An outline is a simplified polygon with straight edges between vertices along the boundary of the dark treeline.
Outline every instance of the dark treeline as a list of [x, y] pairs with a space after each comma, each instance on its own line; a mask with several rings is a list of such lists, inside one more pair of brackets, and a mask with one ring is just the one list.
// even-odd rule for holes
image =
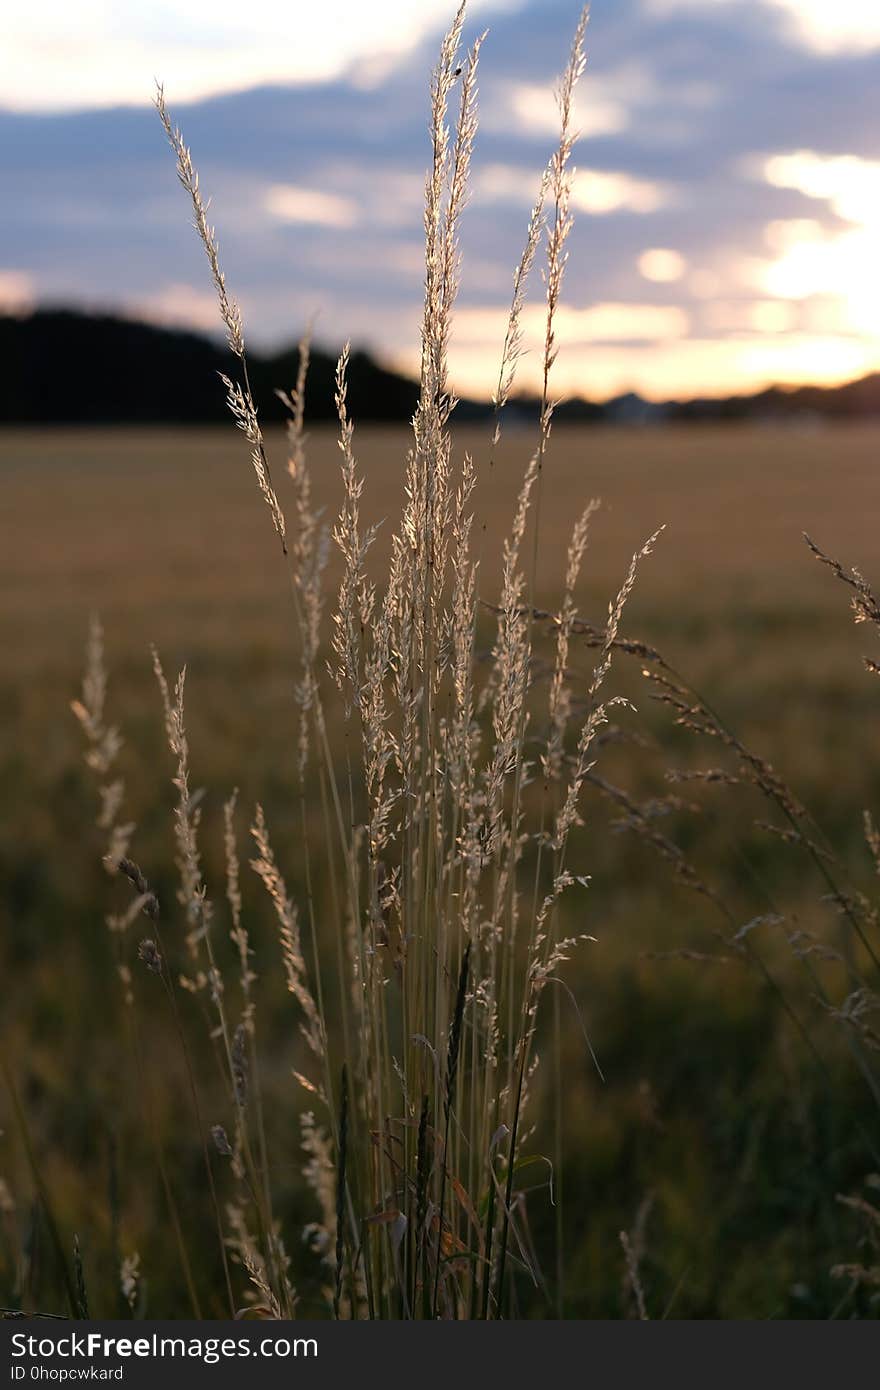
[[[50, 308], [25, 316], [0, 316], [0, 424], [217, 424], [226, 422], [225, 392], [218, 373], [234, 374], [234, 360], [223, 344], [206, 336], [105, 315]], [[639, 424], [867, 418], [880, 416], [880, 373], [839, 387], [772, 388], [751, 396], [651, 403], [631, 393], [600, 404], [581, 398], [562, 403], [557, 413], [558, 420], [587, 424]], [[350, 358], [348, 404], [355, 421], [409, 421], [416, 405], [418, 387], [412, 380], [380, 366], [368, 353], [357, 351]], [[253, 393], [265, 423], [282, 422], [286, 415], [275, 389], [290, 390], [296, 379], [299, 351], [293, 346], [274, 355], [250, 354], [249, 363]], [[335, 356], [313, 347], [307, 394], [306, 418], [314, 422], [335, 419], [334, 390]], [[521, 396], [510, 405], [508, 413], [525, 421], [537, 416], [538, 400]], [[459, 420], [479, 419], [490, 413], [489, 405], [463, 400], [456, 411]]]
[[[223, 343], [192, 332], [174, 330], [108, 316], [93, 316], [65, 310], [42, 310], [26, 317], [0, 317], [0, 422], [52, 424], [214, 424], [228, 421], [221, 372], [234, 378], [236, 361]], [[380, 367], [364, 352], [351, 353], [348, 397], [349, 411], [356, 420], [393, 421], [411, 418], [418, 390], [411, 380]], [[248, 363], [253, 393], [264, 422], [284, 421], [285, 409], [275, 394], [277, 387], [289, 391], [297, 380], [298, 352], [295, 347], [271, 356], [250, 353]], [[334, 391], [335, 357], [313, 347], [307, 393], [307, 415], [313, 421], [335, 418]]]

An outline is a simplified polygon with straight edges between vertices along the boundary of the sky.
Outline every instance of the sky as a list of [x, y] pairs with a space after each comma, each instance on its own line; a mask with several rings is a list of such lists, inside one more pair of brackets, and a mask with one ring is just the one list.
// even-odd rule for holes
[[[43, 302], [106, 310], [219, 332], [208, 273], [151, 99], [160, 78], [210, 195], [228, 282], [243, 307], [247, 336], [256, 349], [288, 344], [314, 316], [316, 339], [335, 350], [347, 339], [406, 371], [416, 370], [422, 277], [421, 212], [427, 152], [427, 83], [450, 0], [237, 1], [41, 0], [40, 6], [5, 6], [0, 22], [0, 308], [18, 313]], [[557, 392], [599, 399], [633, 389], [652, 399], [753, 391], [773, 383], [838, 383], [880, 368], [880, 3], [859, 0], [594, 0], [587, 38], [588, 64], [577, 99], [573, 230], [558, 328]], [[480, 130], [462, 239], [463, 279], [450, 362], [457, 391], [487, 397], [496, 379], [512, 283], [540, 173], [555, 142], [554, 82], [565, 62], [579, 7], [571, 0], [471, 0], [467, 40], [489, 28], [480, 63]], [[537, 268], [532, 277], [520, 385], [531, 389], [539, 378], [544, 289]]]

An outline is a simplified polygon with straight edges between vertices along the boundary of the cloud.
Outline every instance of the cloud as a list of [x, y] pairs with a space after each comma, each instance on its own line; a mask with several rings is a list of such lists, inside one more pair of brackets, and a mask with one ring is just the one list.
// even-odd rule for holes
[[[558, 311], [555, 323], [556, 339], [559, 344], [576, 345], [586, 343], [619, 342], [643, 343], [683, 337], [688, 331], [688, 316], [679, 307], [634, 303], [598, 303], [582, 310], [563, 305]], [[457, 316], [455, 335], [457, 341], [465, 344], [479, 342], [490, 347], [503, 342], [508, 315], [502, 308], [463, 308]], [[544, 312], [541, 306], [532, 305], [525, 307], [521, 322], [524, 336], [538, 342], [544, 326]]]
[[[0, 48], [0, 86], [6, 106], [18, 110], [64, 110], [149, 102], [157, 74], [179, 100], [192, 101], [265, 83], [324, 82], [352, 68], [353, 85], [367, 88], [379, 80], [418, 41], [451, 18], [450, 0], [382, 0], [382, 5], [365, 5], [359, 0], [322, 0], [322, 4], [278, 4], [276, 0], [250, 0], [245, 8], [233, 0], [187, 0], [186, 6], [130, 0], [122, 7], [109, 7], [104, 0], [42, 0], [39, 6], [5, 7]], [[511, 9], [509, 0], [470, 0], [474, 16]]]
[[641, 275], [647, 280], [659, 283], [672, 283], [682, 279], [688, 266], [685, 258], [676, 250], [669, 248], [648, 248], [638, 257], [638, 268]]
[[880, 231], [880, 162], [847, 154], [828, 156], [807, 149], [775, 155], [756, 162], [756, 172], [772, 187], [795, 190], [814, 203], [824, 204], [844, 226], [827, 229], [817, 218], [801, 218], [771, 222], [765, 230], [765, 242], [775, 254], [771, 260], [756, 260], [750, 267], [751, 277], [765, 291], [783, 300], [800, 301], [820, 300], [812, 306], [810, 318], [815, 326], [857, 336], [880, 339], [880, 286], [876, 272], [878, 235]]
[[354, 226], [358, 219], [356, 206], [353, 200], [334, 194], [287, 184], [274, 184], [265, 192], [264, 206], [273, 217], [285, 222], [301, 223], [327, 227], [346, 228]]
[[[800, 43], [820, 55], [872, 51], [880, 47], [880, 17], [875, 0], [823, 0], [766, 0], [766, 6], [779, 10], [786, 23], [786, 32]], [[676, 14], [731, 10], [735, 6], [742, 12], [743, 0], [646, 0], [646, 8], [653, 16], [664, 17]]]
[[880, 49], [880, 13], [874, 0], [836, 0], [830, 5], [827, 0], [773, 0], [791, 16], [793, 31], [819, 53], [860, 52]]
[[807, 197], [827, 202], [832, 211], [843, 220], [880, 230], [880, 160], [869, 160], [850, 154], [827, 156], [808, 149], [790, 153], [773, 155], [765, 161], [763, 171], [765, 179], [775, 187], [796, 189]]
[[[552, 137], [558, 130], [559, 116], [554, 92], [541, 83], [516, 83], [498, 93], [494, 106], [489, 108], [487, 120], [489, 128], [518, 129], [527, 135]], [[573, 104], [573, 126], [586, 138], [617, 133], [627, 128], [629, 116], [625, 102], [608, 94], [603, 96], [602, 83], [596, 82], [589, 91], [578, 91]]]
[[[560, 320], [559, 389], [594, 394], [633, 387], [653, 394], [735, 389], [868, 369], [880, 356], [880, 310], [875, 291], [880, 129], [870, 117], [880, 74], [880, 51], [862, 42], [819, 43], [779, 0], [595, 0], [588, 37], [589, 59], [576, 114], [584, 129], [572, 199], [574, 218]], [[427, 145], [427, 82], [446, 5], [382, 5], [374, 34], [365, 37], [370, 11], [336, 3], [311, 8], [295, 45], [280, 43], [275, 25], [290, 25], [305, 9], [258, 1], [243, 15], [223, 2], [211, 21], [195, 5], [173, 15], [176, 73], [168, 91], [212, 202], [227, 280], [242, 304], [255, 347], [293, 340], [316, 309], [324, 342], [358, 341], [393, 360], [417, 367], [422, 255], [419, 247]], [[0, 111], [0, 185], [4, 190], [4, 260], [34, 297], [116, 305], [207, 327], [211, 318], [206, 270], [155, 114], [145, 106], [37, 117]], [[537, 0], [495, 5], [487, 2], [470, 20], [469, 36], [491, 23], [481, 62], [481, 128], [474, 155], [472, 195], [462, 229], [461, 315], [450, 358], [461, 390], [490, 390], [528, 215], [556, 135], [553, 83], [566, 58], [577, 0]], [[86, 0], [63, 17], [33, 66], [55, 82], [66, 62], [85, 99], [111, 99], [87, 65], [77, 76], [76, 55], [88, 45], [130, 94], [142, 80], [122, 51], [128, 42], [149, 55], [165, 45], [171, 9], [124, 6], [108, 29], [99, 0]], [[239, 88], [254, 79], [258, 47], [295, 82], [216, 94], [181, 106], [180, 95], [227, 86], [222, 70], [245, 28], [249, 36], [227, 75]], [[526, 324], [533, 350], [541, 345], [540, 255]], [[386, 29], [399, 10], [407, 12], [396, 50], [389, 55]], [[536, 384], [540, 354], [534, 350], [522, 362], [522, 383]], [[841, 21], [855, 12], [840, 0], [822, 12]], [[336, 49], [321, 37], [336, 25]], [[302, 85], [306, 48], [312, 79]]]
[[[600, 216], [623, 211], [647, 215], [667, 205], [675, 198], [671, 186], [658, 181], [635, 177], [623, 171], [591, 168], [576, 168], [574, 175], [571, 199], [572, 207], [577, 211]], [[536, 195], [538, 177], [534, 168], [504, 164], [491, 164], [481, 169], [477, 181], [477, 197], [488, 202], [505, 202], [526, 206], [532, 204]]]

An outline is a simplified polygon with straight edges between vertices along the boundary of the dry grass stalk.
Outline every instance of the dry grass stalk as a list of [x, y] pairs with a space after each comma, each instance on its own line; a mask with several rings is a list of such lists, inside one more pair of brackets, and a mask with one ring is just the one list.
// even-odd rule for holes
[[[533, 1051], [542, 992], [581, 937], [558, 930], [560, 899], [585, 876], [570, 873], [565, 858], [599, 733], [614, 699], [602, 700], [626, 600], [653, 539], [636, 555], [601, 633], [577, 617], [576, 594], [594, 503], [586, 507], [572, 533], [551, 665], [543, 780], [560, 786], [551, 833], [530, 824], [528, 730], [536, 715], [536, 611], [531, 600], [537, 554], [539, 486], [555, 407], [550, 388], [571, 217], [574, 90], [584, 68], [585, 10], [559, 88], [560, 138], [540, 185], [514, 283], [495, 396], [494, 450], [521, 352], [525, 288], [552, 201], [547, 250], [543, 383], [538, 439], [521, 483], [504, 557], [492, 667], [484, 675], [475, 657], [479, 569], [470, 547], [479, 472], [473, 457], [455, 460], [448, 359], [460, 273], [459, 236], [477, 127], [477, 76], [482, 36], [460, 57], [465, 11], [462, 4], [443, 43], [431, 82], [431, 161], [425, 197], [425, 288], [419, 393], [399, 521], [390, 539], [388, 571], [381, 587], [368, 573], [374, 529], [360, 520], [364, 494], [347, 402], [347, 347], [335, 376], [343, 498], [331, 536], [343, 560], [327, 652], [322, 630], [328, 534], [312, 504], [304, 423], [309, 336], [301, 343], [296, 385], [282, 398], [289, 411], [289, 470], [296, 526], [289, 530], [271, 479], [256, 404], [250, 391], [241, 314], [228, 289], [192, 157], [158, 90], [157, 105], [206, 254], [239, 380], [225, 379], [231, 413], [249, 441], [258, 484], [285, 552], [301, 648], [298, 757], [310, 942], [307, 962], [298, 910], [275, 858], [261, 805], [253, 815], [254, 867], [277, 914], [286, 979], [316, 1076], [296, 1075], [325, 1112], [301, 1117], [306, 1177], [321, 1216], [308, 1230], [313, 1245], [336, 1273], [326, 1296], [338, 1316], [347, 1301], [353, 1316], [492, 1316], [506, 1311], [508, 1248], [522, 1268], [534, 1270], [523, 1200], [513, 1189], [517, 1157], [531, 1132], [523, 1117], [537, 1058]], [[249, 1137], [257, 1099], [253, 974], [235, 835], [235, 795], [224, 806], [225, 885], [244, 1011], [233, 1028], [211, 931], [213, 913], [202, 871], [200, 794], [193, 792], [184, 716], [184, 671], [171, 689], [154, 655], [175, 771], [175, 834], [182, 906], [192, 955], [205, 954], [194, 985], [209, 987], [224, 1048], [235, 1121], [234, 1142], [215, 1124], [214, 1135], [241, 1190], [228, 1212], [229, 1241], [262, 1306], [274, 1317], [294, 1306], [282, 1244], [271, 1212], [263, 1140], [256, 1162]], [[324, 811], [325, 841], [343, 872], [336, 887], [334, 968], [339, 976], [341, 1037], [329, 1032], [324, 1002], [327, 942], [315, 908], [306, 798], [316, 779]], [[333, 758], [324, 713], [328, 677], [343, 696], [348, 731], [344, 774]], [[568, 656], [574, 636], [593, 632], [599, 652], [592, 678], [575, 698]], [[96, 665], [80, 721], [100, 739], [103, 692]], [[551, 845], [526, 892], [522, 859], [528, 842]], [[338, 1106], [330, 1060], [342, 1049], [349, 1086]], [[522, 556], [533, 508], [535, 542], [529, 581]], [[147, 966], [160, 954], [143, 943]]]
[[[322, 1263], [325, 1304], [340, 1317], [497, 1317], [516, 1312], [514, 1269], [539, 1281], [516, 1170], [534, 1131], [529, 1108], [545, 991], [586, 934], [565, 934], [564, 899], [589, 878], [570, 868], [585, 789], [592, 785], [619, 808], [617, 827], [634, 831], [721, 914], [729, 957], [684, 950], [664, 954], [690, 960], [754, 959], [775, 986], [754, 945], [768, 929], [783, 933], [822, 1009], [840, 1025], [870, 1085], [871, 1054], [879, 1050], [878, 999], [856, 961], [772, 911], [743, 924], [657, 822], [691, 807], [674, 793], [639, 801], [595, 772], [611, 709], [624, 702], [605, 691], [618, 652], [639, 658], [653, 694], [684, 728], [717, 741], [736, 766], [671, 774], [670, 781], [753, 787], [787, 822], [764, 827], [813, 860], [871, 962], [878, 914], [859, 893], [839, 886], [836, 865], [789, 787], [648, 644], [620, 635], [625, 606], [659, 531], [635, 554], [603, 627], [579, 617], [576, 598], [595, 501], [584, 509], [572, 531], [559, 610], [535, 608], [542, 482], [556, 403], [551, 389], [571, 221], [574, 92], [585, 67], [583, 10], [558, 91], [560, 139], [543, 175], [515, 275], [494, 400], [490, 466], [521, 355], [526, 284], [546, 230], [546, 299], [538, 434], [514, 503], [497, 605], [483, 599], [471, 537], [481, 478], [474, 458], [456, 459], [449, 357], [461, 271], [459, 241], [477, 125], [477, 78], [482, 36], [463, 59], [464, 4], [443, 41], [431, 83], [431, 161], [425, 195], [425, 286], [418, 402], [385, 576], [371, 576], [373, 527], [361, 520], [364, 491], [348, 407], [346, 346], [335, 375], [343, 499], [330, 530], [313, 507], [305, 424], [310, 335], [301, 342], [295, 386], [280, 395], [288, 410], [292, 528], [274, 489], [258, 412], [250, 387], [241, 313], [227, 286], [193, 159], [158, 90], [156, 103], [206, 256], [238, 378], [224, 377], [230, 412], [249, 442], [254, 473], [285, 556], [299, 640], [298, 770], [305, 906], [294, 902], [272, 847], [262, 806], [254, 809], [252, 864], [276, 915], [286, 984], [296, 1006], [310, 1074], [292, 1072], [314, 1107], [300, 1116], [304, 1179], [318, 1211], [303, 1233]], [[225, 886], [242, 1009], [231, 1014], [201, 855], [201, 794], [194, 790], [184, 715], [185, 670], [171, 688], [154, 653], [174, 771], [178, 898], [195, 974], [183, 983], [210, 996], [213, 1040], [222, 1059], [232, 1124], [211, 1124], [210, 1135], [234, 1194], [224, 1221], [225, 1242], [250, 1284], [251, 1314], [289, 1318], [296, 1307], [285, 1246], [272, 1207], [256, 1048], [254, 974], [235, 830], [237, 792], [224, 805]], [[131, 827], [119, 822], [124, 788], [114, 769], [122, 739], [105, 720], [106, 684], [101, 629], [92, 623], [82, 698], [73, 704], [101, 790], [100, 828], [109, 836], [108, 867], [121, 872], [138, 894], [117, 926], [158, 915], [158, 902], [127, 850]], [[621, 1232], [629, 1292], [640, 1319], [648, 1316], [641, 1274], [647, 1205], [631, 1233]], [[807, 543], [852, 591], [856, 620], [880, 627], [880, 609], [868, 584]], [[174, 1001], [174, 958], [157, 926], [137, 952]], [[319, 805], [331, 904], [326, 916], [314, 887], [311, 795]], [[342, 573], [326, 638], [324, 578], [331, 540], [340, 551]], [[481, 605], [497, 618], [488, 672], [476, 661], [475, 636]], [[345, 766], [334, 756], [324, 705], [343, 694]], [[133, 1309], [141, 1283], [136, 1255], [121, 1265], [122, 1292]], [[824, 964], [844, 973], [846, 993], [832, 999], [818, 971]], [[594, 652], [592, 672], [583, 679], [570, 669], [575, 644]], [[558, 1012], [554, 1032], [557, 1145], [562, 1101]], [[880, 873], [880, 835], [867, 815], [864, 838]], [[560, 1193], [556, 1306], [564, 1309]], [[842, 1271], [854, 1282], [875, 1282], [876, 1270], [848, 1265]], [[556, 641], [548, 662], [534, 645], [545, 626]], [[325, 1010], [325, 987], [335, 972], [339, 1010]], [[849, 1200], [873, 1224], [874, 1206]], [[531, 566], [523, 559], [531, 527]]]
[[252, 461], [259, 488], [269, 508], [274, 526], [286, 554], [285, 520], [273, 486], [262, 433], [250, 388], [241, 312], [236, 302], [228, 292], [224, 273], [220, 265], [218, 245], [214, 230], [208, 220], [207, 209], [189, 148], [185, 144], [180, 131], [172, 122], [165, 100], [163, 87], [159, 84], [156, 91], [155, 104], [167, 137], [176, 158], [178, 178], [189, 196], [192, 204], [195, 228], [206, 252], [230, 349], [240, 362], [243, 378], [241, 383], [222, 377], [227, 390], [229, 408], [252, 447]]
[[133, 823], [121, 821], [120, 815], [125, 795], [124, 779], [114, 773], [123, 742], [118, 728], [105, 722], [107, 678], [104, 656], [103, 628], [97, 615], [93, 615], [90, 622], [81, 699], [72, 701], [71, 708], [85, 734], [87, 742], [85, 761], [97, 778], [100, 807], [96, 822], [99, 829], [107, 835], [107, 846], [103, 861], [109, 873], [115, 874], [125, 858], [135, 828]]

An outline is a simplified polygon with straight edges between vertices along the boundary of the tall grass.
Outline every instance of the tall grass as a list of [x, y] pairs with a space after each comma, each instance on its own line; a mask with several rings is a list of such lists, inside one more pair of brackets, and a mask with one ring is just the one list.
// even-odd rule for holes
[[[430, 158], [425, 197], [425, 277], [420, 386], [387, 572], [380, 580], [369, 564], [377, 527], [363, 519], [368, 494], [347, 404], [348, 348], [340, 356], [336, 377], [342, 501], [332, 527], [313, 509], [303, 422], [309, 340], [301, 344], [299, 379], [289, 395], [288, 499], [275, 482], [251, 388], [242, 316], [227, 285], [195, 165], [159, 87], [156, 103], [207, 258], [236, 372], [224, 378], [230, 411], [249, 444], [252, 467], [278, 541], [300, 666], [297, 693], [298, 788], [307, 895], [298, 903], [289, 893], [261, 806], [251, 815], [252, 861], [275, 910], [285, 977], [305, 1045], [300, 1087], [303, 1173], [316, 1202], [308, 1236], [326, 1272], [326, 1306], [337, 1318], [497, 1318], [517, 1312], [517, 1280], [544, 1281], [532, 1249], [519, 1173], [539, 1154], [547, 1166], [551, 1202], [561, 1136], [533, 1133], [529, 1097], [539, 1057], [536, 1041], [547, 988], [587, 936], [562, 936], [558, 908], [564, 894], [583, 891], [588, 878], [569, 863], [569, 843], [600, 731], [615, 700], [604, 694], [623, 609], [654, 536], [636, 555], [610, 610], [593, 672], [575, 707], [566, 658], [577, 614], [574, 597], [595, 502], [588, 502], [572, 530], [548, 698], [534, 679], [533, 600], [539, 559], [541, 495], [550, 456], [557, 315], [563, 288], [571, 214], [574, 92], [585, 66], [583, 11], [558, 88], [560, 139], [540, 180], [513, 289], [486, 461], [457, 456], [450, 427], [456, 403], [447, 374], [460, 272], [459, 236], [477, 127], [477, 77], [482, 37], [462, 53], [463, 3], [442, 43], [430, 88]], [[226, 982], [215, 945], [216, 904], [202, 871], [198, 796], [192, 790], [184, 705], [185, 671], [171, 685], [155, 653], [176, 797], [174, 828], [179, 871], [178, 912], [162, 910], [127, 850], [132, 827], [119, 821], [124, 789], [118, 780], [101, 781], [101, 823], [109, 833], [108, 867], [129, 877], [136, 894], [124, 926], [146, 912], [154, 933], [140, 944], [141, 963], [163, 980], [175, 1019], [181, 943], [192, 960], [183, 985], [204, 996], [228, 1090], [228, 1126], [213, 1125], [213, 1146], [231, 1165], [238, 1195], [226, 1213], [220, 1210], [195, 1078], [190, 1090], [233, 1310], [242, 1299], [232, 1284], [240, 1267], [260, 1311], [288, 1317], [298, 1305], [272, 1192], [258, 1071], [257, 1008], [242, 905], [235, 797], [226, 806], [227, 903], [240, 965], [237, 991]], [[493, 461], [522, 346], [520, 320], [527, 280], [543, 238], [546, 249], [542, 400], [535, 447], [512, 503], [490, 663], [476, 659], [482, 538], [473, 531], [482, 486], [497, 486]], [[94, 628], [79, 718], [89, 740], [89, 761], [102, 779], [110, 778], [119, 737], [103, 723], [104, 678], [99, 628]], [[329, 873], [338, 878], [331, 921], [319, 916], [311, 884]], [[332, 706], [342, 706], [345, 756], [337, 758], [328, 731]], [[331, 546], [338, 551], [342, 576], [335, 594], [326, 594], [325, 574]], [[307, 800], [319, 786], [323, 836], [315, 844]], [[564, 1312], [561, 1196], [555, 1303]], [[562, 1100], [557, 1010], [552, 1085]]]
[[[128, 909], [109, 918], [133, 1086], [137, 1087], [189, 1310], [242, 1316], [412, 1319], [515, 1317], [536, 1287], [560, 1317], [568, 1309], [567, 1200], [561, 1186], [566, 1080], [562, 1061], [567, 1027], [583, 1048], [584, 1065], [599, 1065], [564, 978], [566, 960], [589, 949], [590, 936], [566, 934], [565, 898], [579, 895], [578, 916], [588, 916], [590, 863], [573, 863], [586, 790], [598, 791], [632, 832], [718, 915], [717, 949], [677, 951], [692, 962], [739, 959], [753, 967], [796, 1032], [824, 1085], [835, 1084], [812, 1018], [817, 1011], [839, 1026], [858, 1076], [876, 1103], [877, 912], [868, 897], [849, 887], [814, 821], [778, 773], [654, 647], [622, 634], [620, 623], [652, 538], [636, 553], [602, 626], [582, 618], [575, 602], [597, 501], [585, 498], [566, 545], [560, 600], [554, 611], [537, 609], [542, 492], [552, 484], [556, 324], [571, 228], [573, 98], [584, 69], [585, 10], [558, 86], [560, 137], [537, 184], [516, 269], [489, 433], [482, 456], [456, 453], [448, 359], [461, 270], [459, 236], [476, 133], [480, 38], [463, 53], [463, 4], [440, 48], [430, 87], [430, 160], [425, 190], [425, 292], [419, 393], [398, 508], [382, 566], [348, 401], [348, 349], [338, 359], [336, 389], [340, 504], [329, 523], [313, 502], [306, 431], [309, 335], [300, 343], [298, 380], [278, 393], [290, 412], [286, 466], [272, 465], [252, 393], [242, 318], [225, 277], [195, 165], [160, 88], [156, 103], [207, 259], [235, 368], [223, 379], [234, 422], [243, 433], [288, 592], [290, 636], [299, 671], [292, 710], [295, 774], [285, 792], [299, 835], [275, 840], [261, 803], [244, 811], [230, 788], [223, 815], [224, 874], [209, 882], [203, 853], [202, 795], [187, 743], [185, 670], [169, 678], [153, 653], [174, 791], [173, 836], [178, 870], [176, 903], [153, 890], [119, 770], [120, 731], [107, 721], [103, 635], [96, 619], [89, 640], [82, 696], [74, 705], [98, 791], [105, 867], [132, 889]], [[771, 899], [747, 923], [660, 818], [683, 808], [677, 789], [720, 786], [761, 796], [772, 820], [764, 824], [816, 873], [836, 914], [834, 944], [810, 934]], [[675, 790], [644, 803], [614, 784], [598, 763], [615, 708], [627, 702], [607, 692], [613, 660], [636, 660], [648, 692], [687, 734], [710, 740], [727, 761], [721, 767], [669, 769]], [[299, 1032], [287, 1135], [295, 1134], [310, 1207], [299, 1230], [278, 1203], [292, 1141], [280, 1152], [262, 1076], [261, 1009], [244, 885], [249, 870], [274, 914], [280, 971]], [[542, 347], [542, 397], [532, 456], [511, 494], [499, 593], [485, 593], [481, 498], [503, 485], [496, 455], [523, 348], [521, 318], [531, 271], [542, 256], [546, 312]], [[187, 1085], [186, 1129], [196, 1137], [222, 1292], [201, 1288], [167, 1141], [152, 1123], [150, 1061], [141, 1034], [142, 1001], [163, 1012]], [[650, 1195], [621, 1236], [626, 1300], [639, 1319], [656, 1311], [644, 1275]], [[77, 1246], [70, 1266], [33, 1146], [27, 1144], [74, 1317], [89, 1305]], [[855, 1288], [876, 1283], [876, 1208], [864, 1197], [841, 1196], [866, 1224], [870, 1255], [836, 1269]], [[207, 1099], [187, 1021], [201, 1011], [225, 1094], [223, 1114]], [[116, 1250], [122, 1311], [138, 1312], [149, 1276], [134, 1250]], [[812, 549], [851, 588], [857, 619], [880, 627], [880, 608], [864, 579]], [[531, 1235], [529, 1204], [551, 1207], [555, 1258], [539, 1262]], [[299, 1296], [288, 1251], [306, 1239], [321, 1293]], [[796, 998], [766, 941], [780, 931], [806, 986]], [[867, 1160], [877, 1153], [874, 1121], [853, 1120]], [[880, 864], [880, 838], [869, 816], [865, 839]], [[551, 1104], [535, 1104], [540, 1064]], [[490, 630], [489, 659], [482, 658], [477, 631]]]

